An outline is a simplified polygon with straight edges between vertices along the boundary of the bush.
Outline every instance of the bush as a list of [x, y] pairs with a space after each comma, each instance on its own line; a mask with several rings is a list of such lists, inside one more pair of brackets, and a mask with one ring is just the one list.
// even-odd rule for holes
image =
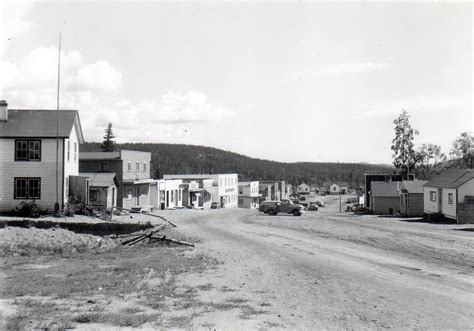
[[14, 211], [14, 215], [23, 217], [36, 218], [37, 218], [48, 213], [47, 209], [42, 209], [38, 207], [34, 200], [30, 202], [24, 201], [23, 201], [16, 207]]
[[84, 215], [88, 216], [92, 214], [92, 209], [86, 206], [86, 205], [82, 200], [80, 196], [70, 195], [68, 199], [68, 202], [64, 211], [65, 216]]

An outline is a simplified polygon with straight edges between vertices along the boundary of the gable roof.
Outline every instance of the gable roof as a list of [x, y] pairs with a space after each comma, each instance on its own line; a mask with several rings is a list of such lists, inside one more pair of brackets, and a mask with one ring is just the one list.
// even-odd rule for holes
[[399, 195], [398, 189], [399, 183], [400, 182], [396, 182], [372, 181], [371, 190], [371, 195], [373, 196], [384, 197], [398, 197]]
[[109, 187], [113, 185], [118, 186], [118, 181], [116, 175], [116, 173], [81, 173], [78, 175], [82, 176], [90, 178], [89, 179], [89, 185], [92, 187]]
[[403, 181], [399, 189], [405, 193], [423, 193], [423, 186], [429, 181], [420, 180], [417, 180], [413, 181]]
[[462, 185], [468, 181], [474, 178], [474, 172], [469, 169], [449, 169], [431, 179], [425, 186], [429, 187], [444, 188], [456, 188]]
[[[57, 110], [8, 109], [8, 121], [0, 121], [0, 138], [13, 138], [17, 137], [28, 138], [56, 138], [56, 122]], [[79, 140], [79, 143], [83, 143], [84, 141], [79, 115], [77, 110], [59, 110], [59, 123], [58, 132], [59, 138], [68, 138], [74, 125], [75, 125]]]

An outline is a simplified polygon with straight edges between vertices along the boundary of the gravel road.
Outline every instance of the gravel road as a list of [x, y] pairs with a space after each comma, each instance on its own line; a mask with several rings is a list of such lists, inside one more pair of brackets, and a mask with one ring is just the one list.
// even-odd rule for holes
[[317, 212], [308, 212], [300, 217], [282, 215], [268, 216], [253, 210], [167, 211], [169, 217], [178, 223], [180, 231], [199, 240], [197, 247], [191, 254], [208, 254], [222, 263], [203, 274], [185, 274], [177, 280], [182, 289], [198, 288], [199, 305], [186, 304], [178, 301], [168, 302], [176, 308], [169, 317], [192, 317], [192, 328], [242, 329], [269, 328], [303, 329], [328, 328], [353, 328], [357, 329], [376, 328], [472, 328], [474, 322], [474, 225], [430, 224], [369, 215], [357, 216], [337, 212], [339, 202], [328, 196], [328, 208], [322, 208]]

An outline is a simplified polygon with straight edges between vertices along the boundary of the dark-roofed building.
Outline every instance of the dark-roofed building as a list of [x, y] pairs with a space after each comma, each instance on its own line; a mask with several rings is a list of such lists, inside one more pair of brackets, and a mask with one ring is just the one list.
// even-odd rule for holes
[[459, 223], [474, 223], [474, 204], [470, 202], [474, 196], [474, 171], [467, 169], [449, 169], [438, 175], [424, 185], [424, 213], [431, 215], [439, 214], [447, 218], [452, 219]]
[[400, 185], [400, 213], [405, 216], [422, 216], [424, 207], [423, 196], [423, 187], [428, 181], [414, 180], [416, 181], [403, 181]]
[[[79, 174], [79, 147], [84, 141], [78, 110], [38, 110], [30, 109], [26, 110], [8, 109], [8, 103], [0, 100], [0, 211], [11, 211], [23, 201], [34, 201], [41, 208], [53, 211], [56, 202], [60, 203], [58, 208], [63, 209], [68, 200], [70, 178]], [[56, 137], [58, 131], [58, 168], [56, 173], [56, 154], [57, 150]], [[57, 132], [57, 118], [59, 119]]]
[[159, 203], [151, 200], [151, 190], [157, 190], [156, 180], [151, 179], [150, 174], [151, 153], [139, 151], [122, 150], [111, 152], [88, 152], [80, 153], [80, 157], [79, 169], [81, 173], [116, 173], [118, 182], [117, 197], [117, 206], [129, 209], [136, 207], [151, 208]]
[[117, 205], [117, 186], [119, 186], [119, 182], [117, 177], [115, 173], [80, 173], [79, 176], [88, 178], [89, 185], [89, 193], [88, 195], [89, 201], [88, 205], [93, 208], [103, 210], [109, 210]]
[[408, 177], [408, 180], [414, 180], [415, 178], [414, 174], [405, 175], [395, 174], [365, 174], [365, 185], [364, 183], [365, 190], [365, 194], [364, 201], [365, 207], [370, 208], [371, 208], [371, 200], [372, 200], [370, 196], [371, 189], [371, 185], [372, 181], [386, 181], [384, 182], [393, 181], [399, 181], [406, 180]]
[[400, 213], [400, 199], [399, 188], [400, 182], [395, 182], [373, 181], [371, 184], [371, 209], [374, 214], [390, 215], [394, 215]]

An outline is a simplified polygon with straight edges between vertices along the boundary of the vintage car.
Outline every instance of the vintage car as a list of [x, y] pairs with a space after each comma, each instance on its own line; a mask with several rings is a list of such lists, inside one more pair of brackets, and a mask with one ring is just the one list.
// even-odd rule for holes
[[270, 215], [275, 215], [279, 213], [283, 213], [292, 214], [295, 216], [300, 216], [305, 210], [302, 205], [293, 203], [294, 202], [290, 200], [285, 199], [281, 201], [265, 201], [260, 203], [259, 210], [260, 211]]

